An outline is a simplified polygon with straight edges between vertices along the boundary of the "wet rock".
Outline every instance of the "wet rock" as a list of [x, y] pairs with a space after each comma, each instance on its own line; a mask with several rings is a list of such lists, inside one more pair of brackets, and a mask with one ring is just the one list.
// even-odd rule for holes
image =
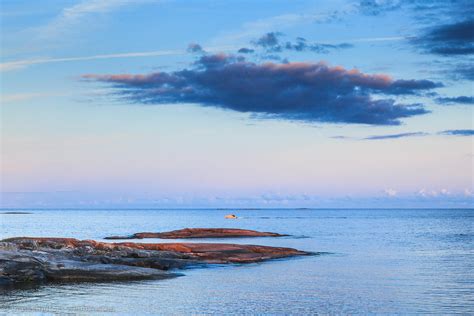
[[40, 283], [45, 281], [45, 264], [43, 261], [39, 260], [33, 256], [7, 250], [0, 250], [0, 285], [5, 286], [14, 286], [15, 284], [28, 283]]
[[157, 269], [140, 267], [120, 264], [111, 264], [93, 263], [71, 260], [72, 261], [63, 262], [55, 267], [50, 267], [45, 273], [47, 281], [66, 282], [90, 282], [115, 281], [149, 279], [161, 279], [174, 277], [179, 274], [169, 273]]
[[75, 256], [73, 252], [64, 251], [41, 249], [41, 251], [17, 248], [16, 243], [1, 243], [0, 250], [0, 287], [16, 287], [28, 284], [41, 284], [49, 282], [60, 282], [109, 281], [168, 278], [177, 276], [178, 274], [165, 272], [161, 269], [142, 267], [135, 265], [118, 262], [113, 264], [102, 263], [99, 259], [89, 261], [85, 258]]
[[151, 232], [146, 232], [136, 233], [130, 236], [115, 236], [105, 237], [105, 239], [138, 239], [149, 238], [172, 239], [180, 239], [203, 238], [229, 238], [252, 237], [275, 237], [288, 236], [270, 232], [261, 232], [252, 230], [228, 228], [187, 228], [183, 229], [166, 232], [159, 232], [155, 233]]
[[117, 243], [99, 242], [92, 240], [79, 240], [72, 238], [35, 238], [21, 237], [3, 240], [17, 245], [19, 249], [25, 249], [22, 247], [29, 247], [33, 241], [38, 248], [36, 248], [50, 253], [55, 250], [62, 249], [63, 254], [76, 252], [76, 254], [82, 252], [84, 247], [91, 247], [93, 250], [93, 256], [99, 256], [136, 258], [141, 251], [149, 254], [159, 259], [166, 259], [170, 260], [183, 259], [195, 262], [199, 261], [207, 263], [256, 262], [276, 258], [303, 255], [309, 254], [308, 253], [291, 248], [235, 244], [213, 243], [145, 243], [123, 242]]
[[72, 238], [38, 238], [21, 237], [6, 239], [0, 242], [0, 288], [5, 288], [23, 284], [41, 284], [49, 282], [72, 282], [130, 280], [174, 277], [179, 274], [166, 272], [166, 270], [187, 268], [204, 264], [245, 263], [258, 262], [266, 260], [294, 256], [308, 255], [309, 253], [290, 248], [250, 245], [203, 243], [141, 243], [125, 242], [117, 243], [99, 242], [92, 240], [80, 240]]

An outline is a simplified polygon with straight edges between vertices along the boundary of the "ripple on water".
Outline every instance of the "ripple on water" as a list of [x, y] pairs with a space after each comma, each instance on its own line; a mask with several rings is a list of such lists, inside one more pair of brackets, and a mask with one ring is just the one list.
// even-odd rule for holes
[[277, 315], [300, 314], [347, 314], [386, 313], [409, 314], [423, 313], [434, 314], [474, 314], [474, 215], [473, 210], [240, 210], [237, 215], [244, 220], [230, 221], [223, 218], [227, 210], [196, 210], [178, 211], [174, 210], [34, 211], [34, 221], [28, 216], [2, 216], [0, 227], [3, 237], [26, 235], [39, 236], [65, 236], [83, 239], [96, 239], [117, 233], [126, 234], [141, 231], [167, 231], [188, 227], [219, 227], [242, 228], [283, 233], [293, 236], [278, 238], [234, 239], [220, 242], [252, 243], [265, 245], [289, 247], [315, 252], [319, 255], [247, 265], [215, 266], [203, 269], [184, 270], [185, 277], [164, 280], [91, 284], [53, 285], [0, 295], [1, 310], [12, 313], [36, 309], [53, 310], [58, 313], [103, 314], [107, 312], [133, 314], [153, 313], [158, 314], [266, 314]]

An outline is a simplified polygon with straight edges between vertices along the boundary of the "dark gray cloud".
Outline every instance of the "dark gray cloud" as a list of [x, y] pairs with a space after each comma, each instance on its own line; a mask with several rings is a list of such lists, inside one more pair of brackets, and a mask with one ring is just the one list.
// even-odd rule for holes
[[457, 81], [474, 81], [474, 58], [470, 56], [453, 56], [456, 58], [444, 58], [436, 60], [426, 63], [426, 67], [430, 70], [425, 71], [430, 74], [430, 72], [439, 77], [443, 77], [450, 80]]
[[311, 122], [350, 123], [381, 125], [399, 125], [401, 119], [423, 114], [429, 112], [420, 104], [399, 104], [389, 95], [409, 95], [431, 90], [440, 85], [427, 80], [394, 80], [386, 75], [368, 75], [354, 69], [348, 70], [341, 67], [331, 67], [324, 63], [275, 63], [269, 62], [261, 64], [250, 62], [240, 56], [218, 54], [202, 56], [191, 68], [173, 72], [159, 72], [142, 75], [123, 74], [119, 75], [97, 75], [93, 74], [82, 76], [86, 79], [109, 83], [124, 97], [135, 103], [144, 104], [193, 103], [205, 106], [210, 106], [247, 113], [264, 118], [273, 118]]
[[456, 18], [464, 16], [468, 16], [472, 14], [474, 10], [474, 5], [472, 0], [360, 0], [356, 7], [360, 13], [367, 15], [374, 15], [374, 16], [401, 9], [406, 9], [413, 14], [414, 14], [418, 22], [428, 22], [441, 19], [445, 17], [452, 17]]
[[473, 136], [474, 134], [474, 130], [470, 129], [460, 129], [458, 130], [446, 130], [438, 133], [442, 135], [457, 136]]
[[450, 76], [455, 80], [474, 80], [474, 60], [467, 60], [470, 62], [466, 63], [459, 63], [453, 67], [452, 68]]
[[238, 51], [238, 53], [248, 54], [253, 53], [256, 51], [253, 49], [248, 48], [244, 47], [242, 49], [241, 47]]
[[352, 48], [354, 45], [346, 43], [337, 44], [333, 45], [334, 44], [325, 44], [311, 43], [307, 43], [306, 39], [300, 37], [296, 39], [296, 42], [286, 42], [283, 47], [287, 50], [291, 50], [300, 52], [303, 51], [310, 51], [320, 53], [329, 53], [330, 50], [334, 50]]
[[409, 15], [420, 28], [413, 36], [407, 37], [408, 41], [421, 52], [432, 54], [445, 57], [454, 57], [448, 60], [444, 59], [442, 72], [449, 78], [455, 80], [474, 80], [474, 67], [472, 61], [468, 58], [474, 55], [474, 0], [360, 0], [356, 6], [361, 14], [372, 15], [376, 15], [388, 13], [392, 11], [400, 10], [405, 14]]
[[421, 35], [413, 39], [412, 42], [426, 52], [445, 56], [460, 55], [467, 55], [474, 54], [474, 18], [470, 18], [465, 20], [454, 22], [449, 24], [439, 25], [430, 28]]
[[190, 43], [188, 46], [187, 51], [191, 53], [203, 53], [204, 51], [201, 45], [200, 45], [196, 43]]
[[403, 95], [416, 94], [422, 91], [426, 91], [435, 88], [444, 86], [440, 83], [436, 83], [432, 81], [428, 80], [406, 80], [400, 79], [402, 80], [397, 80], [392, 83], [390, 87], [389, 87], [383, 92], [387, 94], [399, 95]]
[[279, 45], [279, 39], [283, 34], [280, 32], [269, 32], [260, 37], [258, 40], [254, 41], [254, 45], [269, 49], [275, 49], [273, 48]]
[[277, 53], [285, 51], [293, 51], [300, 52], [309, 51], [324, 54], [328, 53], [332, 50], [346, 49], [354, 46], [348, 43], [333, 44], [313, 43], [308, 42], [305, 38], [301, 37], [297, 37], [294, 42], [288, 41], [281, 41], [280, 39], [284, 34], [277, 32], [271, 32], [264, 35], [257, 40], [252, 43], [257, 47], [261, 47], [268, 53]]
[[455, 104], [462, 104], [473, 105], [474, 103], [474, 97], [470, 96], [459, 96], [457, 97], [447, 97], [437, 98], [436, 101], [441, 104], [448, 104], [446, 105]]
[[425, 136], [429, 135], [429, 134], [422, 132], [410, 132], [408, 133], [391, 134], [387, 135], [375, 135], [369, 136], [364, 138], [364, 140], [377, 140], [394, 139], [410, 137], [419, 136]]
[[371, 15], [378, 15], [385, 12], [394, 10], [398, 9], [402, 6], [403, 0], [387, 0], [383, 1], [377, 0], [361, 0], [358, 4], [358, 9], [362, 14]]

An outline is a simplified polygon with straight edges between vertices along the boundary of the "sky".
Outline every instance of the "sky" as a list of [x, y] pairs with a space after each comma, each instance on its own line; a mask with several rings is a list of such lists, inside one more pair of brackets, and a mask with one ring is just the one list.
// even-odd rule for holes
[[49, 0], [39, 1], [5, 0], [0, 2], [1, 191], [0, 208], [198, 208], [375, 207], [379, 208], [418, 207], [474, 207], [473, 145], [474, 3], [469, 0], [399, 0], [263, 1], [123, 0]]

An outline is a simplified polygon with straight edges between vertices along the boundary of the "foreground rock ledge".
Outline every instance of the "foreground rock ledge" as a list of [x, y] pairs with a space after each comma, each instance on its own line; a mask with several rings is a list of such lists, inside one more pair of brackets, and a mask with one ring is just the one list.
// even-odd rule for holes
[[171, 273], [167, 270], [208, 264], [249, 263], [294, 256], [308, 255], [309, 253], [290, 248], [249, 245], [201, 243], [137, 243], [129, 242], [115, 243], [99, 242], [91, 240], [80, 240], [72, 238], [42, 238], [21, 237], [6, 239], [0, 242], [0, 288], [7, 288], [25, 284], [39, 284], [57, 281], [61, 282], [106, 281], [163, 278], [177, 277], [178, 273]]
[[171, 231], [154, 233], [155, 232], [144, 232], [138, 233], [128, 236], [113, 236], [105, 237], [105, 239], [139, 239], [148, 238], [171, 239], [181, 239], [204, 238], [229, 238], [252, 237], [281, 237], [286, 235], [270, 232], [261, 232], [252, 230], [229, 228], [186, 228], [184, 229]]

